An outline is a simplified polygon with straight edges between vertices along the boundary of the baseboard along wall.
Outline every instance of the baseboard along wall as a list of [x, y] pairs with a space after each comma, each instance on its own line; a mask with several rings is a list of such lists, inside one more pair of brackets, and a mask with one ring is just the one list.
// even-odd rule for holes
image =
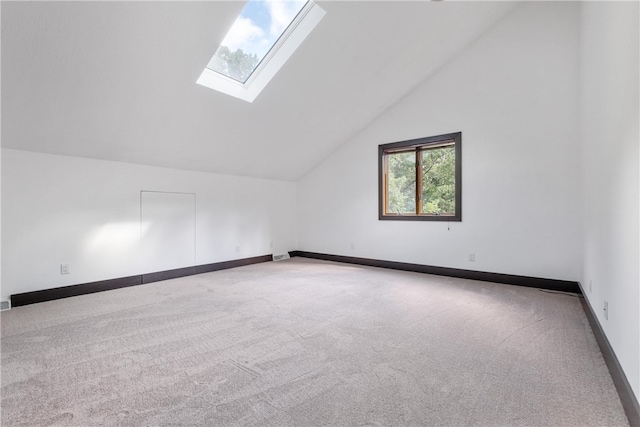
[[159, 281], [199, 274], [264, 262], [272, 261], [272, 254], [253, 257], [169, 270], [113, 279], [80, 284], [11, 295], [11, 306], [13, 307], [65, 298], [121, 288], [151, 283]]
[[[150, 283], [198, 274], [270, 261], [274, 258], [272, 254], [254, 257], [148, 273], [144, 274], [42, 290], [16, 294], [11, 295], [11, 306], [14, 307], [103, 291]], [[477, 271], [373, 259], [352, 257], [303, 251], [290, 251], [290, 257], [294, 256], [347, 263], [423, 273], [531, 287], [583, 294], [577, 282]]]
[[640, 406], [637, 399], [612, 347], [608, 340], [600, 323], [589, 301], [585, 298], [581, 296], [580, 300], [585, 313], [610, 373], [631, 427], [640, 427]]
[[302, 251], [292, 251], [289, 255], [309, 258], [369, 266], [400, 270], [467, 279], [514, 285], [581, 294], [583, 294], [577, 282], [515, 275], [468, 270], [454, 268], [433, 266], [383, 260], [336, 255], [318, 253]]

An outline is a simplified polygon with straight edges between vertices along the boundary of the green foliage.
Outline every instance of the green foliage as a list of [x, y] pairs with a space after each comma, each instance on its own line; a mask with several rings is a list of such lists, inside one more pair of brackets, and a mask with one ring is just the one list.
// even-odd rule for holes
[[227, 46], [221, 45], [212, 59], [209, 67], [234, 79], [243, 83], [247, 80], [257, 65], [259, 60], [256, 54], [250, 54], [244, 53], [242, 49], [231, 52]]
[[[421, 151], [422, 161], [422, 213], [434, 215], [455, 214], [455, 148], [451, 146]], [[416, 180], [415, 152], [389, 154], [387, 157], [388, 165], [388, 213], [407, 214], [415, 214]]]
[[411, 152], [409, 153], [401, 153], [388, 155], [388, 209], [390, 213], [411, 213], [415, 214], [415, 196], [416, 198], [415, 181], [416, 176], [415, 169], [415, 153]]
[[422, 184], [422, 212], [428, 214], [455, 214], [455, 147], [444, 147], [439, 149], [426, 150], [422, 152], [422, 165], [423, 169]]

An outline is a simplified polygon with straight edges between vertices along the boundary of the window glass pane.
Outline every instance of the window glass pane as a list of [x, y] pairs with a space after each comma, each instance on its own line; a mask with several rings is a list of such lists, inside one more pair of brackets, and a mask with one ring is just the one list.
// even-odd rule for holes
[[455, 211], [455, 146], [449, 146], [440, 148], [423, 150], [421, 153], [422, 157], [422, 213], [430, 215], [454, 215]]
[[207, 67], [212, 70], [242, 83], [246, 82], [249, 77], [290, 25], [307, 2], [307, 0], [249, 0], [210, 61]]
[[416, 183], [415, 152], [407, 153], [387, 154], [388, 174], [388, 183], [387, 187], [388, 203], [388, 213], [393, 214], [415, 214]]

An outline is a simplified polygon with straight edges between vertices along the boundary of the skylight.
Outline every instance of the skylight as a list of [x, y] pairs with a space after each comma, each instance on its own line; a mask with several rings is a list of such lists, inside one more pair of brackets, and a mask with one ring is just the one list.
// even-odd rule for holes
[[307, 0], [282, 1], [278, 0], [249, 0], [213, 56], [207, 67], [210, 69], [242, 83], [246, 82], [249, 77], [291, 24], [307, 2]]
[[249, 0], [202, 73], [197, 83], [247, 101], [252, 102], [271, 79], [321, 20], [325, 12], [311, 0]]

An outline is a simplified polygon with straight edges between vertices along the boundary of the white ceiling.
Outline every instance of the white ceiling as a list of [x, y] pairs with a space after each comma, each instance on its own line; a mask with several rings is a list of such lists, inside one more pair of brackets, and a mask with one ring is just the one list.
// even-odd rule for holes
[[195, 82], [244, 5], [240, 2], [2, 2], [1, 32], [2, 147], [210, 172], [289, 180], [295, 181], [463, 49], [517, 5], [511, 2], [349, 1], [317, 1], [328, 14], [254, 102], [248, 103], [197, 85]]

